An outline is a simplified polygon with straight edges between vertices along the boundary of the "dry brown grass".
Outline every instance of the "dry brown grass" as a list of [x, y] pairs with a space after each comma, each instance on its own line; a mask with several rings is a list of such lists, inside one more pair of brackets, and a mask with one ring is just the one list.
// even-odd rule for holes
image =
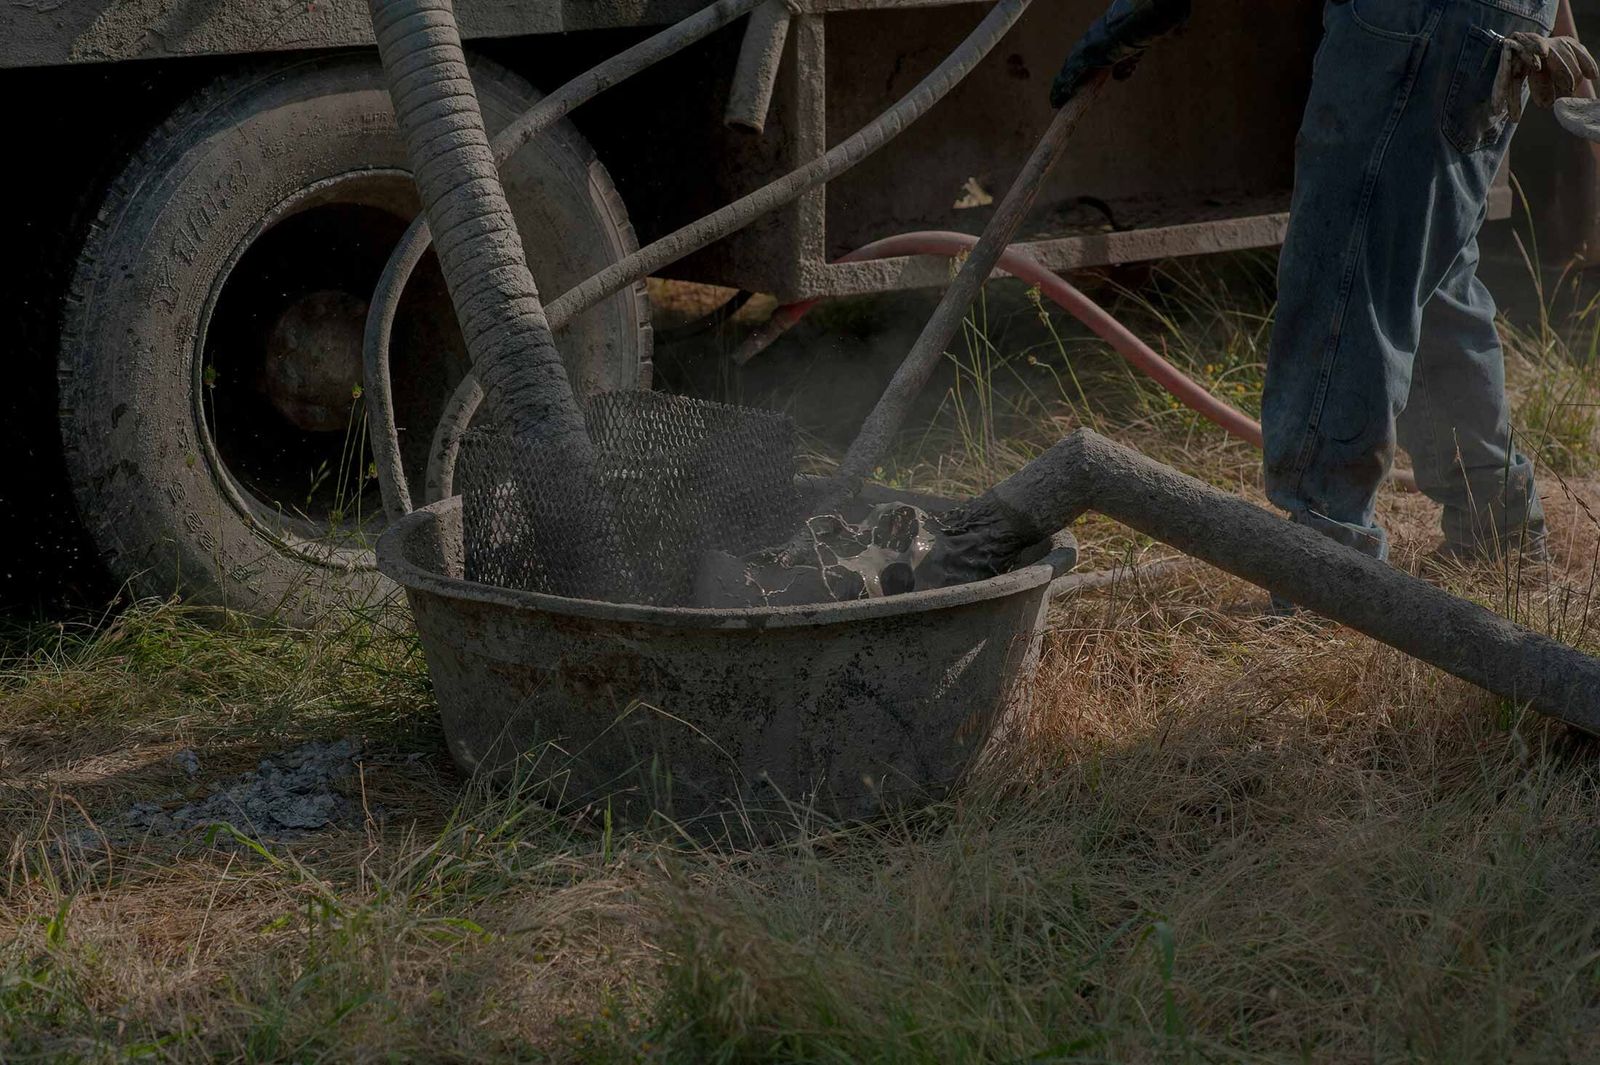
[[[439, 752], [413, 651], [403, 630], [369, 634], [364, 655], [346, 655], [353, 634], [264, 633], [223, 653], [229, 668], [147, 672], [95, 645], [12, 674], [0, 718], [7, 748], [5, 823], [12, 841], [0, 905], [0, 1036], [11, 1060], [242, 1060], [1327, 1061], [1586, 1061], [1600, 1053], [1600, 783], [1593, 751], [1558, 730], [1343, 629], [1261, 620], [1259, 592], [1202, 570], [1159, 588], [1132, 583], [1064, 604], [1055, 613], [1037, 688], [1039, 724], [1023, 761], [943, 807], [890, 824], [815, 835], [766, 851], [715, 851], [643, 835], [608, 837], [455, 778]], [[436, 756], [418, 765], [378, 765], [365, 781], [385, 823], [265, 851], [157, 838], [103, 852], [62, 848], [76, 826], [180, 780], [164, 753], [178, 735], [210, 765], [236, 767], [299, 732], [293, 722]], [[189, 659], [216, 640], [172, 607], [128, 614], [119, 640]], [[1386, 508], [1402, 557], [1432, 542], [1427, 505], [1396, 496]], [[1572, 532], [1558, 553], [1559, 577], [1586, 580], [1594, 534]], [[1560, 583], [1527, 583], [1518, 603], [1537, 622]], [[1458, 586], [1493, 602], [1502, 584], [1493, 572], [1461, 572]], [[1558, 529], [1581, 529], [1568, 504], [1554, 501]], [[1569, 602], [1569, 633], [1594, 641]], [[118, 716], [85, 711], [116, 699]]]
[[[0, 1060], [423, 1060], [961, 1062], [1584, 1062], [1600, 1057], [1600, 762], [1592, 745], [1339, 627], [1262, 619], [1263, 594], [1206, 569], [1153, 585], [1135, 580], [1057, 605], [1037, 683], [1035, 731], [1017, 757], [935, 809], [869, 827], [817, 829], [765, 850], [723, 849], [575, 823], [455, 774], [443, 754], [419, 657], [402, 616], [368, 613], [321, 633], [203, 625], [178, 606], [147, 604], [96, 630], [19, 634], [0, 684]], [[365, 736], [364, 799], [387, 817], [302, 842], [257, 848], [195, 838], [68, 846], [132, 800], [190, 786], [168, 755], [191, 746], [212, 779], [307, 736]], [[1576, 474], [1545, 486], [1558, 543], [1549, 573], [1464, 570], [1438, 579], [1594, 651], [1600, 611], [1592, 611], [1600, 480]], [[895, 473], [923, 486], [975, 487], [1014, 465], [1085, 412], [1058, 407], [1026, 432], [964, 438], [957, 427]], [[1259, 497], [1250, 454], [1170, 415], [1123, 404], [1102, 426], [1225, 486]], [[1382, 509], [1402, 566], [1433, 545], [1436, 516], [1425, 499], [1387, 494]], [[1149, 545], [1095, 520], [1079, 531], [1095, 561], [1148, 556]]]

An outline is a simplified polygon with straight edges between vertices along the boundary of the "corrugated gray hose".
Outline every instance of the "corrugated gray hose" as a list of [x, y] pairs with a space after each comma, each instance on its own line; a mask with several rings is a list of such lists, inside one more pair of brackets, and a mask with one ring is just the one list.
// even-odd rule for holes
[[[495, 420], [526, 455], [535, 456], [555, 475], [574, 478], [574, 484], [594, 476], [594, 456], [581, 413], [524, 256], [523, 246], [501, 184], [465, 59], [450, 0], [370, 0], [373, 27], [396, 116], [430, 230], [440, 236], [435, 246], [473, 368], [485, 389]], [[600, 515], [573, 513], [564, 529], [553, 531], [546, 541], [554, 551], [574, 556], [563, 562], [574, 575], [574, 593], [599, 594], [611, 579], [598, 571], [615, 563], [592, 532], [601, 527]]]
[[[413, 510], [399, 447], [390, 374], [390, 339], [403, 290], [432, 242], [426, 215], [415, 218], [396, 246], [377, 284], [366, 323], [364, 342], [364, 370], [372, 446], [386, 513], [391, 521]], [[568, 81], [502, 129], [491, 144], [497, 166], [502, 167], [518, 151], [576, 108], [609, 88], [677, 52], [750, 11], [765, 0], [721, 0]], [[483, 396], [475, 377], [469, 377], [475, 407]]]
[[[989, 53], [1029, 6], [1030, 0], [999, 0], [969, 36], [915, 87], [871, 123], [809, 163], [697, 221], [674, 231], [574, 287], [549, 305], [549, 325], [554, 329], [630, 284], [699, 249], [725, 237], [857, 165], [922, 116], [964, 78]], [[366, 377], [372, 441], [386, 509], [393, 519], [412, 509], [395, 432], [389, 378], [388, 340], [400, 291], [427, 247], [427, 229], [414, 225], [396, 250], [374, 296], [366, 333]], [[538, 133], [593, 96], [754, 8], [761, 0], [723, 0], [563, 85], [495, 139], [496, 156], [501, 162]], [[475, 372], [456, 389], [441, 419], [430, 456], [427, 488], [434, 499], [450, 492], [459, 440], [483, 397]]]

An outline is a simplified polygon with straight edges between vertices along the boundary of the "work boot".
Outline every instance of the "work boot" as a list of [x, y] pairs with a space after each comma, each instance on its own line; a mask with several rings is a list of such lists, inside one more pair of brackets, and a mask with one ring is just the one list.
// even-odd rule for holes
[[1515, 535], [1510, 542], [1462, 542], [1449, 538], [1418, 560], [1417, 575], [1433, 583], [1447, 586], [1477, 574], [1479, 579], [1491, 578], [1497, 582], [1504, 578], [1514, 580], [1518, 588], [1543, 587], [1553, 579], [1547, 538], [1542, 522], [1536, 532]]
[[1513, 531], [1500, 538], [1463, 541], [1447, 537], [1444, 541], [1425, 556], [1426, 561], [1445, 567], [1457, 567], [1504, 563], [1543, 564], [1550, 560], [1547, 530], [1542, 520], [1525, 528]]

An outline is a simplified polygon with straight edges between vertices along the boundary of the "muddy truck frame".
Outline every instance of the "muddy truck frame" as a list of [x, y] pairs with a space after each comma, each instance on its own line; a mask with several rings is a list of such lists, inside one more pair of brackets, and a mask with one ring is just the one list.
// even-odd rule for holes
[[[0, 67], [13, 129], [4, 175], [14, 279], [6, 294], [13, 372], [5, 429], [13, 464], [0, 501], [9, 535], [5, 599], [36, 603], [123, 586], [130, 596], [172, 596], [290, 618], [315, 614], [331, 598], [361, 602], [384, 592], [369, 549], [384, 520], [361, 417], [361, 344], [368, 299], [396, 241], [419, 209], [371, 40], [365, 0], [6, 0], [0, 11]], [[764, 126], [759, 132], [724, 121], [744, 34], [743, 19], [586, 104], [513, 158], [505, 179], [541, 292], [560, 293], [629, 252], [818, 156], [897, 100], [970, 32], [987, 5], [939, 0], [796, 0]], [[1320, 31], [1318, 4], [1208, 4], [1138, 77], [1104, 95], [1042, 195], [1024, 243], [1055, 271], [1277, 245], [1286, 227], [1295, 135]], [[925, 117], [856, 168], [665, 271], [666, 276], [795, 299], [943, 285], [950, 265], [929, 256], [841, 264], [844, 252], [906, 230], [978, 230], [1049, 118], [1046, 87], [1068, 45], [1103, 6], [1103, 0], [1038, 0], [982, 63]], [[567, 79], [700, 8], [704, 0], [457, 0], [487, 121], [501, 126]], [[418, 501], [432, 426], [468, 367], [437, 265], [426, 261], [404, 293], [391, 345], [396, 417]], [[1570, 261], [1591, 246], [1600, 176], [1593, 153], [1539, 114], [1527, 121], [1513, 163], [1547, 257]], [[649, 387], [652, 349], [649, 306], [642, 283], [613, 295], [566, 326], [561, 347], [584, 389]], [[1489, 205], [1492, 219], [1513, 215], [1511, 175], [1503, 173]]]

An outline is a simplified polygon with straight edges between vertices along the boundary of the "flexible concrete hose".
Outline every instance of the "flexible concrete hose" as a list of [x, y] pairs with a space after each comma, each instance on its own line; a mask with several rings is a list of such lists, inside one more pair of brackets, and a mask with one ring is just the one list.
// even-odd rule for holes
[[1007, 559], [1092, 510], [1485, 689], [1592, 733], [1600, 733], [1600, 661], [1248, 502], [1214, 488], [1087, 430], [1079, 429], [1023, 469], [946, 519], [953, 534], [952, 577], [991, 576]]
[[373, 25], [397, 119], [431, 230], [441, 235], [436, 249], [475, 372], [484, 383], [498, 419], [508, 431], [586, 469], [590, 462], [590, 448], [583, 420], [524, 257], [518, 233], [500, 182], [448, 0], [371, 0]]
[[[385, 267], [372, 298], [364, 336], [364, 372], [367, 388], [370, 434], [386, 514], [393, 521], [413, 508], [398, 441], [390, 373], [390, 340], [397, 311], [406, 286], [429, 247], [431, 237], [425, 214], [414, 220], [397, 245]], [[491, 144], [496, 165], [501, 167], [523, 147], [576, 108], [611, 87], [701, 39], [760, 5], [765, 0], [720, 0], [568, 81], [502, 129]], [[474, 410], [482, 397], [473, 378]], [[459, 446], [459, 432], [452, 440]]]
[[971, 72], [1027, 9], [1030, 0], [999, 0], [971, 34], [914, 88], [872, 122], [819, 157], [766, 186], [658, 240], [574, 287], [550, 304], [550, 320], [557, 327], [622, 288], [746, 226], [759, 217], [790, 202], [812, 188], [833, 179], [869, 157], [923, 115]]
[[[397, 121], [430, 229], [439, 235], [437, 253], [473, 368], [483, 382], [496, 420], [530, 462], [535, 455], [551, 475], [577, 486], [595, 477], [594, 457], [583, 419], [526, 262], [523, 246], [500, 181], [449, 0], [370, 0], [373, 26]], [[575, 505], [559, 526], [540, 530], [540, 539], [557, 559], [554, 571], [572, 575], [562, 594], [603, 597], [623, 575], [610, 572], [616, 561], [605, 549], [603, 504]], [[602, 500], [600, 493], [584, 492], [578, 498]]]
[[[834, 179], [865, 159], [923, 115], [965, 77], [987, 55], [1027, 8], [1030, 0], [999, 0], [970, 35], [912, 90], [861, 130], [809, 163], [705, 217], [663, 237], [574, 287], [548, 306], [549, 322], [554, 329], [630, 284], [746, 226], [764, 214], [793, 201], [808, 190]], [[430, 456], [428, 481], [448, 491], [453, 481], [454, 455], [462, 432], [482, 398], [476, 381], [470, 375], [458, 388], [437, 428]]]

